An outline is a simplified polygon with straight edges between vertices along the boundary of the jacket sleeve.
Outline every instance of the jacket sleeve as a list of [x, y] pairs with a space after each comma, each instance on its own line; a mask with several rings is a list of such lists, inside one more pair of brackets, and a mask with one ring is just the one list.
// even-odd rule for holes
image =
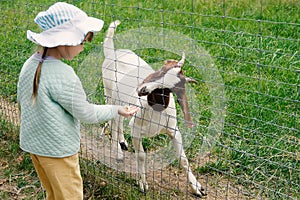
[[115, 105], [98, 105], [87, 102], [87, 97], [84, 90], [80, 80], [74, 72], [66, 77], [62, 77], [61, 83], [59, 88], [56, 88], [52, 95], [55, 101], [56, 101], [75, 118], [83, 122], [88, 123], [94, 123], [106, 121], [110, 120], [118, 115], [118, 110], [119, 106]]

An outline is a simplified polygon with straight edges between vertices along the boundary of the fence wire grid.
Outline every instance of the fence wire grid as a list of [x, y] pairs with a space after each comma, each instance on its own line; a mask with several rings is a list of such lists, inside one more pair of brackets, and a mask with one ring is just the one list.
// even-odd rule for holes
[[[143, 67], [132, 64], [132, 71], [121, 71], [115, 63], [124, 61], [108, 57], [115, 68], [108, 69], [119, 77], [105, 77], [102, 65], [104, 61], [103, 46], [109, 24], [119, 19], [122, 23], [116, 28], [113, 41], [116, 49], [128, 49], [134, 52], [155, 70], [159, 70], [167, 59], [181, 60], [182, 52], [186, 55], [183, 71], [186, 76], [195, 79], [198, 83], [186, 84], [186, 93], [194, 125], [191, 129], [185, 126], [183, 113], [175, 98], [176, 121], [182, 136], [183, 146], [192, 172], [205, 189], [206, 199], [300, 199], [299, 127], [300, 61], [300, 2], [295, 0], [255, 0], [251, 1], [217, 0], [212, 1], [196, 0], [171, 1], [167, 0], [147, 1], [112, 1], [75, 0], [66, 2], [76, 5], [89, 15], [104, 20], [105, 24], [103, 30], [95, 36], [93, 42], [85, 45], [85, 51], [71, 61], [63, 61], [73, 66], [83, 85], [90, 102], [101, 104], [109, 102], [124, 105], [137, 105], [135, 93], [138, 84], [144, 78], [136, 75]], [[173, 147], [171, 138], [163, 132], [153, 137], [142, 137], [142, 143], [146, 153], [146, 176], [149, 188], [147, 192], [141, 192], [137, 181], [137, 155], [139, 151], [134, 148], [129, 123], [130, 119], [124, 119], [124, 136], [128, 144], [128, 150], [124, 152], [124, 160], [118, 160], [112, 134], [115, 127], [110, 123], [81, 124], [82, 141], [80, 154], [82, 175], [84, 180], [85, 199], [199, 199], [193, 193], [184, 169], [180, 165]], [[0, 40], [1, 38], [0, 76], [1, 100], [0, 105], [1, 129], [10, 128], [0, 132], [1, 142], [5, 140], [7, 132], [17, 134], [20, 122], [18, 105], [16, 101], [16, 90], [19, 73], [25, 60], [35, 52], [36, 47], [26, 39], [26, 30], [41, 32], [32, 19], [41, 11], [45, 10], [56, 1], [28, 1], [17, 0], [13, 1], [1, 1]], [[117, 87], [105, 88], [102, 81], [112, 81]], [[152, 116], [141, 117], [145, 122], [151, 122], [157, 113]], [[153, 124], [157, 128], [166, 124]], [[117, 94], [119, 101], [113, 101]], [[148, 126], [147, 130], [154, 129]]]

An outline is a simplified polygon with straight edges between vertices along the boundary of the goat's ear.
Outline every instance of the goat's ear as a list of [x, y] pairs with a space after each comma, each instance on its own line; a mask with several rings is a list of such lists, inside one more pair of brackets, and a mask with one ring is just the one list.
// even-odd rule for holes
[[195, 79], [188, 77], [184, 78], [186, 79], [186, 82], [191, 83], [198, 83]]

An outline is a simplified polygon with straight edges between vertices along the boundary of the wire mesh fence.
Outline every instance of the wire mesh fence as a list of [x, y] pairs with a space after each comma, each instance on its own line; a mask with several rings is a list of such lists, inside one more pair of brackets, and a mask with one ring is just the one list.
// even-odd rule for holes
[[[68, 1], [79, 7], [89, 15], [105, 20], [104, 30], [98, 33], [91, 44], [86, 44], [85, 51], [73, 60], [65, 62], [73, 66], [82, 82], [89, 101], [97, 104], [114, 103], [125, 105], [136, 105], [143, 111], [145, 104], [148, 109], [147, 100], [136, 96], [136, 89], [146, 76], [161, 68], [168, 59], [180, 60], [184, 51], [186, 59], [182, 69], [186, 77], [192, 78], [198, 83], [186, 84], [186, 95], [194, 127], [188, 128], [185, 124], [185, 115], [177, 101], [178, 95], [174, 94], [174, 104], [171, 110], [177, 114], [164, 114], [172, 120], [176, 118], [177, 126], [173, 129], [162, 123], [164, 110], [135, 118], [153, 124], [146, 127], [146, 131], [136, 128], [132, 133], [129, 119], [125, 119], [123, 127], [117, 127], [112, 123], [82, 124], [81, 167], [85, 188], [85, 199], [196, 199], [185, 171], [180, 163], [184, 160], [182, 156], [178, 159], [172, 133], [180, 130], [182, 141], [179, 146], [184, 148], [190, 169], [207, 194], [206, 199], [300, 199], [299, 188], [300, 173], [299, 154], [299, 102], [300, 86], [299, 82], [300, 2], [289, 0], [263, 1], [204, 1], [188, 0], [179, 2], [175, 1], [83, 1]], [[1, 100], [0, 105], [1, 127], [11, 124], [11, 132], [18, 133], [19, 119], [19, 110], [16, 98], [16, 88], [21, 67], [28, 57], [34, 53], [35, 47], [26, 38], [26, 30], [40, 31], [33, 21], [38, 12], [45, 10], [56, 1], [19, 1], [1, 1], [1, 49], [1, 63], [0, 75]], [[103, 45], [109, 24], [116, 20], [122, 21], [116, 30], [113, 39], [115, 49], [122, 49], [119, 57], [105, 57]], [[138, 173], [141, 160], [137, 159], [140, 151], [135, 148], [134, 142], [136, 137], [141, 140], [146, 156], [145, 172], [148, 185], [148, 192], [141, 192]], [[123, 159], [118, 159], [117, 145], [122, 139], [120, 129], [124, 129], [124, 136], [129, 150], [122, 150]], [[123, 60], [123, 54], [129, 54], [126, 49], [131, 50], [153, 69], [144, 68], [142, 60]], [[137, 137], [142, 132], [161, 130], [159, 127], [171, 130], [149, 137]], [[121, 67], [126, 64], [131, 66], [130, 70], [125, 71]], [[114, 86], [102, 84], [106, 81], [112, 82]], [[147, 69], [149, 73], [138, 73]], [[114, 131], [119, 135], [113, 136]], [[1, 132], [2, 139], [5, 133]]]

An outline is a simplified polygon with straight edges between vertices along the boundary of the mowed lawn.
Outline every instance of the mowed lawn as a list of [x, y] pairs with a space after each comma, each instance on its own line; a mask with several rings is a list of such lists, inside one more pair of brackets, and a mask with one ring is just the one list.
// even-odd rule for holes
[[[299, 118], [300, 102], [300, 1], [292, 0], [257, 1], [259, 0], [223, 1], [186, 0], [180, 1], [138, 1], [134, 0], [122, 1], [110, 1], [74, 0], [69, 2], [83, 9], [90, 15], [105, 20], [104, 30], [96, 36], [92, 44], [86, 44], [85, 51], [73, 61], [69, 62], [77, 70], [86, 56], [96, 48], [104, 39], [106, 30], [110, 22], [119, 19], [123, 23], [118, 27], [117, 34], [133, 29], [148, 27], [164, 28], [175, 31], [190, 38], [209, 53], [218, 72], [222, 78], [225, 95], [213, 97], [226, 99], [226, 115], [223, 128], [216, 139], [216, 146], [212, 151], [212, 159], [204, 165], [196, 165], [196, 171], [200, 174], [207, 173], [226, 177], [235, 184], [241, 185], [250, 194], [253, 190], [254, 197], [265, 199], [300, 199], [299, 188], [300, 173], [299, 154], [300, 122]], [[0, 91], [1, 97], [11, 102], [16, 102], [16, 85], [19, 73], [23, 63], [35, 51], [35, 46], [26, 39], [26, 30], [40, 31], [33, 19], [39, 11], [44, 10], [55, 1], [15, 0], [17, 1], [1, 1], [0, 41]], [[192, 60], [186, 64], [186, 75], [198, 79], [199, 85], [191, 86], [198, 92], [195, 100], [201, 102], [199, 122], [199, 129], [193, 142], [187, 152], [189, 158], [195, 158], [202, 143], [201, 136], [207, 131], [212, 115], [212, 101], [207, 84], [211, 84], [199, 73], [194, 73]], [[1, 174], [1, 179], [18, 170], [32, 171], [32, 166], [26, 156], [18, 150], [17, 135], [8, 138], [9, 130], [5, 122], [1, 121], [2, 129], [0, 133], [1, 141], [8, 140], [3, 147], [15, 149], [13, 151], [5, 150], [0, 150], [0, 160], [10, 160], [6, 162], [21, 162], [21, 169], [5, 168], [6, 173]], [[136, 51], [150, 64], [160, 62], [168, 58], [179, 59], [174, 53], [157, 49], [141, 49]], [[107, 196], [111, 191], [107, 188], [100, 193]], [[16, 160], [20, 155], [25, 156], [24, 160]], [[85, 174], [86, 179], [91, 178], [92, 174]], [[121, 191], [130, 193], [124, 186]], [[0, 192], [4, 199], [7, 195]], [[194, 52], [185, 52], [188, 56]], [[20, 183], [19, 187], [23, 187], [25, 183]]]

